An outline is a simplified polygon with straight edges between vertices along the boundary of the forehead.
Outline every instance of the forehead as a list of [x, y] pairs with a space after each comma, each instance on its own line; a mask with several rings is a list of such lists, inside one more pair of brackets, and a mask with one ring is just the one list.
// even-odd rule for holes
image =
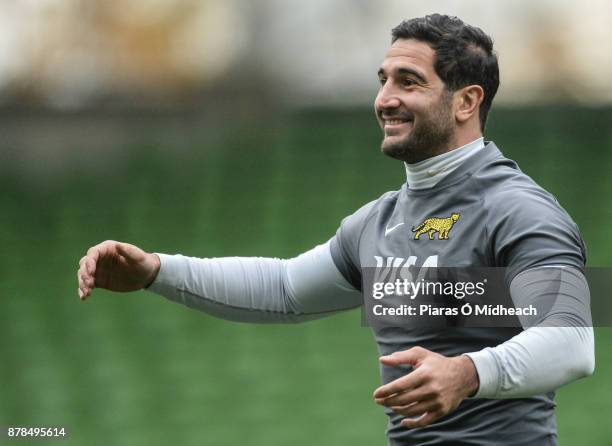
[[435, 58], [435, 51], [426, 43], [412, 39], [397, 39], [391, 46], [385, 55], [381, 67], [386, 72], [391, 72], [396, 69], [401, 68], [409, 68], [416, 69], [426, 77], [435, 77], [435, 71], [433, 66]]

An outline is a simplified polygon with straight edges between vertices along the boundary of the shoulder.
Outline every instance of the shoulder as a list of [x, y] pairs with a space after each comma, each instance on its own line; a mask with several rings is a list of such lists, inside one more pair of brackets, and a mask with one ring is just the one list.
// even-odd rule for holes
[[549, 220], [557, 222], [564, 222], [575, 227], [574, 222], [553, 194], [542, 187], [528, 175], [521, 171], [516, 162], [502, 156], [484, 166], [474, 174], [474, 179], [479, 181], [483, 198], [483, 203], [488, 214], [488, 219], [492, 224], [507, 221], [512, 221], [517, 224], [523, 223], [545, 222]]
[[515, 162], [501, 156], [483, 166], [473, 176], [481, 190], [486, 217], [486, 231], [491, 250], [497, 266], [512, 266], [515, 271], [538, 265], [553, 264], [562, 264], [581, 267], [585, 264], [586, 251], [577, 225], [553, 195], [520, 170]]
[[469, 184], [464, 185], [482, 198], [483, 204], [493, 217], [499, 214], [506, 214], [510, 212], [521, 212], [527, 214], [533, 211], [548, 212], [560, 212], [568, 217], [556, 198], [528, 175], [522, 171], [515, 161], [504, 156], [494, 143], [489, 141], [484, 158], [470, 176]]
[[361, 230], [372, 218], [382, 213], [390, 212], [396, 205], [400, 191], [390, 191], [386, 192], [376, 199], [367, 203], [342, 220], [341, 228], [350, 229], [357, 229]]

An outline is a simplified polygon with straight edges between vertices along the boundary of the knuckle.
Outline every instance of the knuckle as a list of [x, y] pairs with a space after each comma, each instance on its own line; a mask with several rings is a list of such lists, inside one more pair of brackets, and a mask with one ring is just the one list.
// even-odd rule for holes
[[418, 369], [420, 374], [422, 375], [424, 379], [428, 379], [432, 378], [433, 373], [433, 369], [427, 364], [422, 364]]
[[443, 402], [437, 399], [432, 403], [431, 409], [432, 408], [434, 412], [444, 411], [443, 410]]
[[423, 396], [428, 399], [433, 399], [437, 397], [438, 396], [434, 389], [433, 389], [428, 386], [424, 391]]
[[429, 386], [431, 393], [437, 397], [439, 397], [442, 391], [442, 386], [437, 381], [433, 380], [432, 380], [429, 385]]

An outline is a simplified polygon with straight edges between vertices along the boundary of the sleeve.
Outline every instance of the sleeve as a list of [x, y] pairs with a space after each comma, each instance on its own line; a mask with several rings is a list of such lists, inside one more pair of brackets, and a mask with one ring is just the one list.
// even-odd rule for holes
[[488, 218], [488, 228], [494, 266], [507, 268], [507, 284], [519, 273], [527, 269], [539, 266], [552, 265], [571, 266], [583, 271], [586, 261], [586, 250], [577, 226], [551, 195], [544, 191], [532, 188], [518, 188], [496, 195], [493, 203], [489, 203], [487, 207], [490, 214]]
[[336, 268], [332, 259], [328, 242], [292, 259], [286, 260], [273, 258], [243, 257], [213, 258], [206, 259], [172, 255], [158, 254], [161, 260], [161, 267], [157, 277], [148, 289], [171, 300], [224, 319], [243, 322], [273, 323], [300, 322], [318, 318], [360, 306], [362, 301], [361, 294], [348, 283]]
[[362, 290], [362, 276], [359, 252], [360, 239], [367, 222], [374, 214], [373, 210], [377, 201], [373, 201], [365, 205], [361, 208], [351, 215], [343, 219], [335, 235], [330, 241], [330, 248], [333, 261], [337, 268], [343, 276], [356, 290]]
[[513, 280], [510, 289], [512, 298], [520, 307], [533, 302], [539, 309], [546, 309], [546, 316], [537, 320], [522, 320], [523, 325], [535, 323], [524, 331], [498, 346], [467, 354], [473, 361], [479, 377], [480, 386], [474, 398], [518, 398], [549, 392], [572, 381], [592, 374], [595, 366], [594, 345], [594, 335], [591, 321], [589, 291], [585, 276], [578, 269], [557, 266], [531, 269], [521, 273]]

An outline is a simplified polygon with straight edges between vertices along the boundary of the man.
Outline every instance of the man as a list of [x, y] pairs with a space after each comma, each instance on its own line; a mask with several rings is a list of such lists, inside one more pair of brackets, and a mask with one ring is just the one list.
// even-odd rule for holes
[[78, 274], [80, 299], [87, 299], [95, 286], [121, 292], [145, 288], [181, 303], [227, 319], [256, 322], [298, 322], [361, 306], [367, 293], [363, 289], [365, 269], [414, 265], [418, 267], [504, 267], [513, 301], [521, 304], [544, 302], [551, 296], [560, 305], [524, 328], [434, 328], [405, 325], [373, 327], [379, 347], [383, 385], [374, 392], [374, 400], [384, 407], [389, 417], [388, 444], [555, 445], [554, 389], [594, 372], [594, 339], [590, 324], [588, 287], [582, 273], [585, 263], [584, 246], [577, 227], [552, 196], [525, 175], [490, 142], [484, 143], [482, 134], [498, 83], [498, 66], [491, 39], [484, 32], [455, 18], [436, 14], [403, 22], [392, 31], [392, 43], [379, 70], [380, 89], [375, 101], [375, 112], [384, 134], [381, 150], [406, 164], [407, 182], [400, 190], [387, 193], [345, 219], [333, 239], [293, 259], [241, 258], [201, 259], [147, 253], [130, 244], [107, 241], [89, 249], [80, 262]]

